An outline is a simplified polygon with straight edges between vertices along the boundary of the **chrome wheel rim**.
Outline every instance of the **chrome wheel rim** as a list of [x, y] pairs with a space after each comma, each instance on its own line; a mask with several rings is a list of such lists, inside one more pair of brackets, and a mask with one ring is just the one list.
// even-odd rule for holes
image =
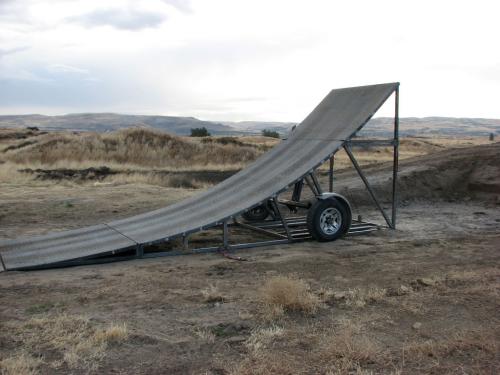
[[323, 232], [327, 235], [332, 235], [336, 233], [340, 229], [342, 222], [342, 217], [340, 211], [335, 208], [331, 207], [326, 209], [321, 213], [320, 218], [320, 227]]

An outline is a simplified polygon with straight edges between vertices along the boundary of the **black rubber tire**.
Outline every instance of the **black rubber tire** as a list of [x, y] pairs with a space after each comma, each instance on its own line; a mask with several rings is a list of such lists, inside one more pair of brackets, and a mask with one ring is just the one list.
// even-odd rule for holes
[[243, 218], [248, 221], [253, 222], [263, 221], [269, 216], [270, 212], [266, 204], [260, 204], [262, 205], [257, 206], [250, 210], [242, 214]]
[[[351, 225], [352, 215], [348, 206], [334, 198], [327, 199], [318, 199], [311, 207], [308, 211], [307, 220], [307, 226], [309, 231], [314, 239], [321, 242], [332, 241], [341, 237], [347, 233]], [[334, 232], [328, 233], [323, 230], [321, 224], [321, 218], [323, 213], [327, 214], [326, 210], [329, 210], [339, 218], [340, 224], [339, 228]]]

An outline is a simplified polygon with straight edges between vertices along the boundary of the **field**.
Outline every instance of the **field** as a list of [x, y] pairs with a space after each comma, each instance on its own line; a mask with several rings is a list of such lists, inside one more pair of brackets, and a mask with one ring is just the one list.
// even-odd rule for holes
[[[250, 249], [236, 253], [247, 261], [234, 261], [218, 254], [163, 258], [31, 272], [0, 272], [0, 373], [5, 374], [417, 374], [497, 374], [500, 370], [499, 346], [500, 272], [500, 144], [477, 138], [464, 139], [410, 138], [401, 141], [401, 202], [398, 231], [381, 230], [369, 235], [345, 238], [332, 243], [302, 242], [288, 245]], [[124, 217], [167, 205], [196, 193], [238, 171], [275, 144], [276, 140], [258, 137], [191, 139], [143, 129], [106, 133], [48, 133], [15, 129], [0, 132], [0, 238], [11, 238], [99, 223], [111, 218]], [[336, 189], [353, 201], [354, 214], [383, 224], [344, 155], [340, 152], [336, 160]], [[380, 196], [386, 202], [391, 153], [389, 148], [370, 148], [355, 151]], [[321, 181], [326, 187], [326, 176], [322, 168]]]

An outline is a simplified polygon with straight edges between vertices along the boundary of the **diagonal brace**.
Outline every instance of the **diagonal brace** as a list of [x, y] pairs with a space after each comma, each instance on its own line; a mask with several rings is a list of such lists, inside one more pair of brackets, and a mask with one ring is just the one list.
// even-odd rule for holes
[[344, 144], [344, 148], [346, 152], [352, 163], [359, 175], [366, 187], [372, 199], [379, 210], [383, 216], [389, 227], [390, 228], [394, 229], [393, 224], [384, 210], [377, 199], [373, 190], [370, 184], [366, 178], [352, 152], [349, 144]]

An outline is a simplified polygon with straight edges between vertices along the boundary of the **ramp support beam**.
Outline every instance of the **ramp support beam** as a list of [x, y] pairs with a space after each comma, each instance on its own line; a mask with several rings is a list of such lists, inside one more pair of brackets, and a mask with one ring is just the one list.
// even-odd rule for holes
[[287, 237], [280, 234], [270, 230], [255, 226], [246, 223], [240, 222], [235, 220], [235, 224], [244, 228], [260, 233], [271, 236], [277, 237], [281, 239], [285, 238]]
[[226, 251], [229, 247], [229, 239], [228, 224], [227, 220], [224, 220], [223, 225], [223, 247]]
[[303, 179], [302, 179], [295, 183], [292, 195], [292, 201], [299, 202], [300, 200], [303, 187], [304, 183]]
[[304, 179], [311, 191], [315, 196], [322, 195], [323, 192], [320, 184], [314, 172], [314, 171], [304, 177]]
[[335, 158], [333, 154], [330, 158], [329, 163], [329, 192], [333, 192], [333, 180], [334, 166], [334, 162]]
[[143, 245], [139, 244], [137, 244], [136, 249], [136, 257], [140, 258], [143, 257], [144, 253], [144, 249]]
[[319, 182], [314, 172], [314, 170], [310, 175], [313, 183], [317, 192], [317, 195], [322, 195], [323, 193], [323, 191]]
[[289, 241], [291, 242], [294, 241], [287, 223], [282, 214], [279, 208], [277, 198], [274, 198], [271, 200], [270, 201], [284, 228], [286, 233], [286, 235]]
[[398, 201], [397, 186], [398, 165], [399, 161], [399, 84], [395, 90], [395, 104], [394, 127], [394, 136], [393, 153], [394, 151], [393, 160], [393, 169], [392, 192], [392, 228], [396, 230], [396, 222]]
[[366, 187], [372, 199], [379, 210], [383, 216], [389, 227], [394, 229], [390, 219], [389, 218], [379, 202], [370, 184], [366, 178], [357, 161], [352, 153], [349, 143], [344, 144], [344, 148], [348, 156], [359, 175]]

